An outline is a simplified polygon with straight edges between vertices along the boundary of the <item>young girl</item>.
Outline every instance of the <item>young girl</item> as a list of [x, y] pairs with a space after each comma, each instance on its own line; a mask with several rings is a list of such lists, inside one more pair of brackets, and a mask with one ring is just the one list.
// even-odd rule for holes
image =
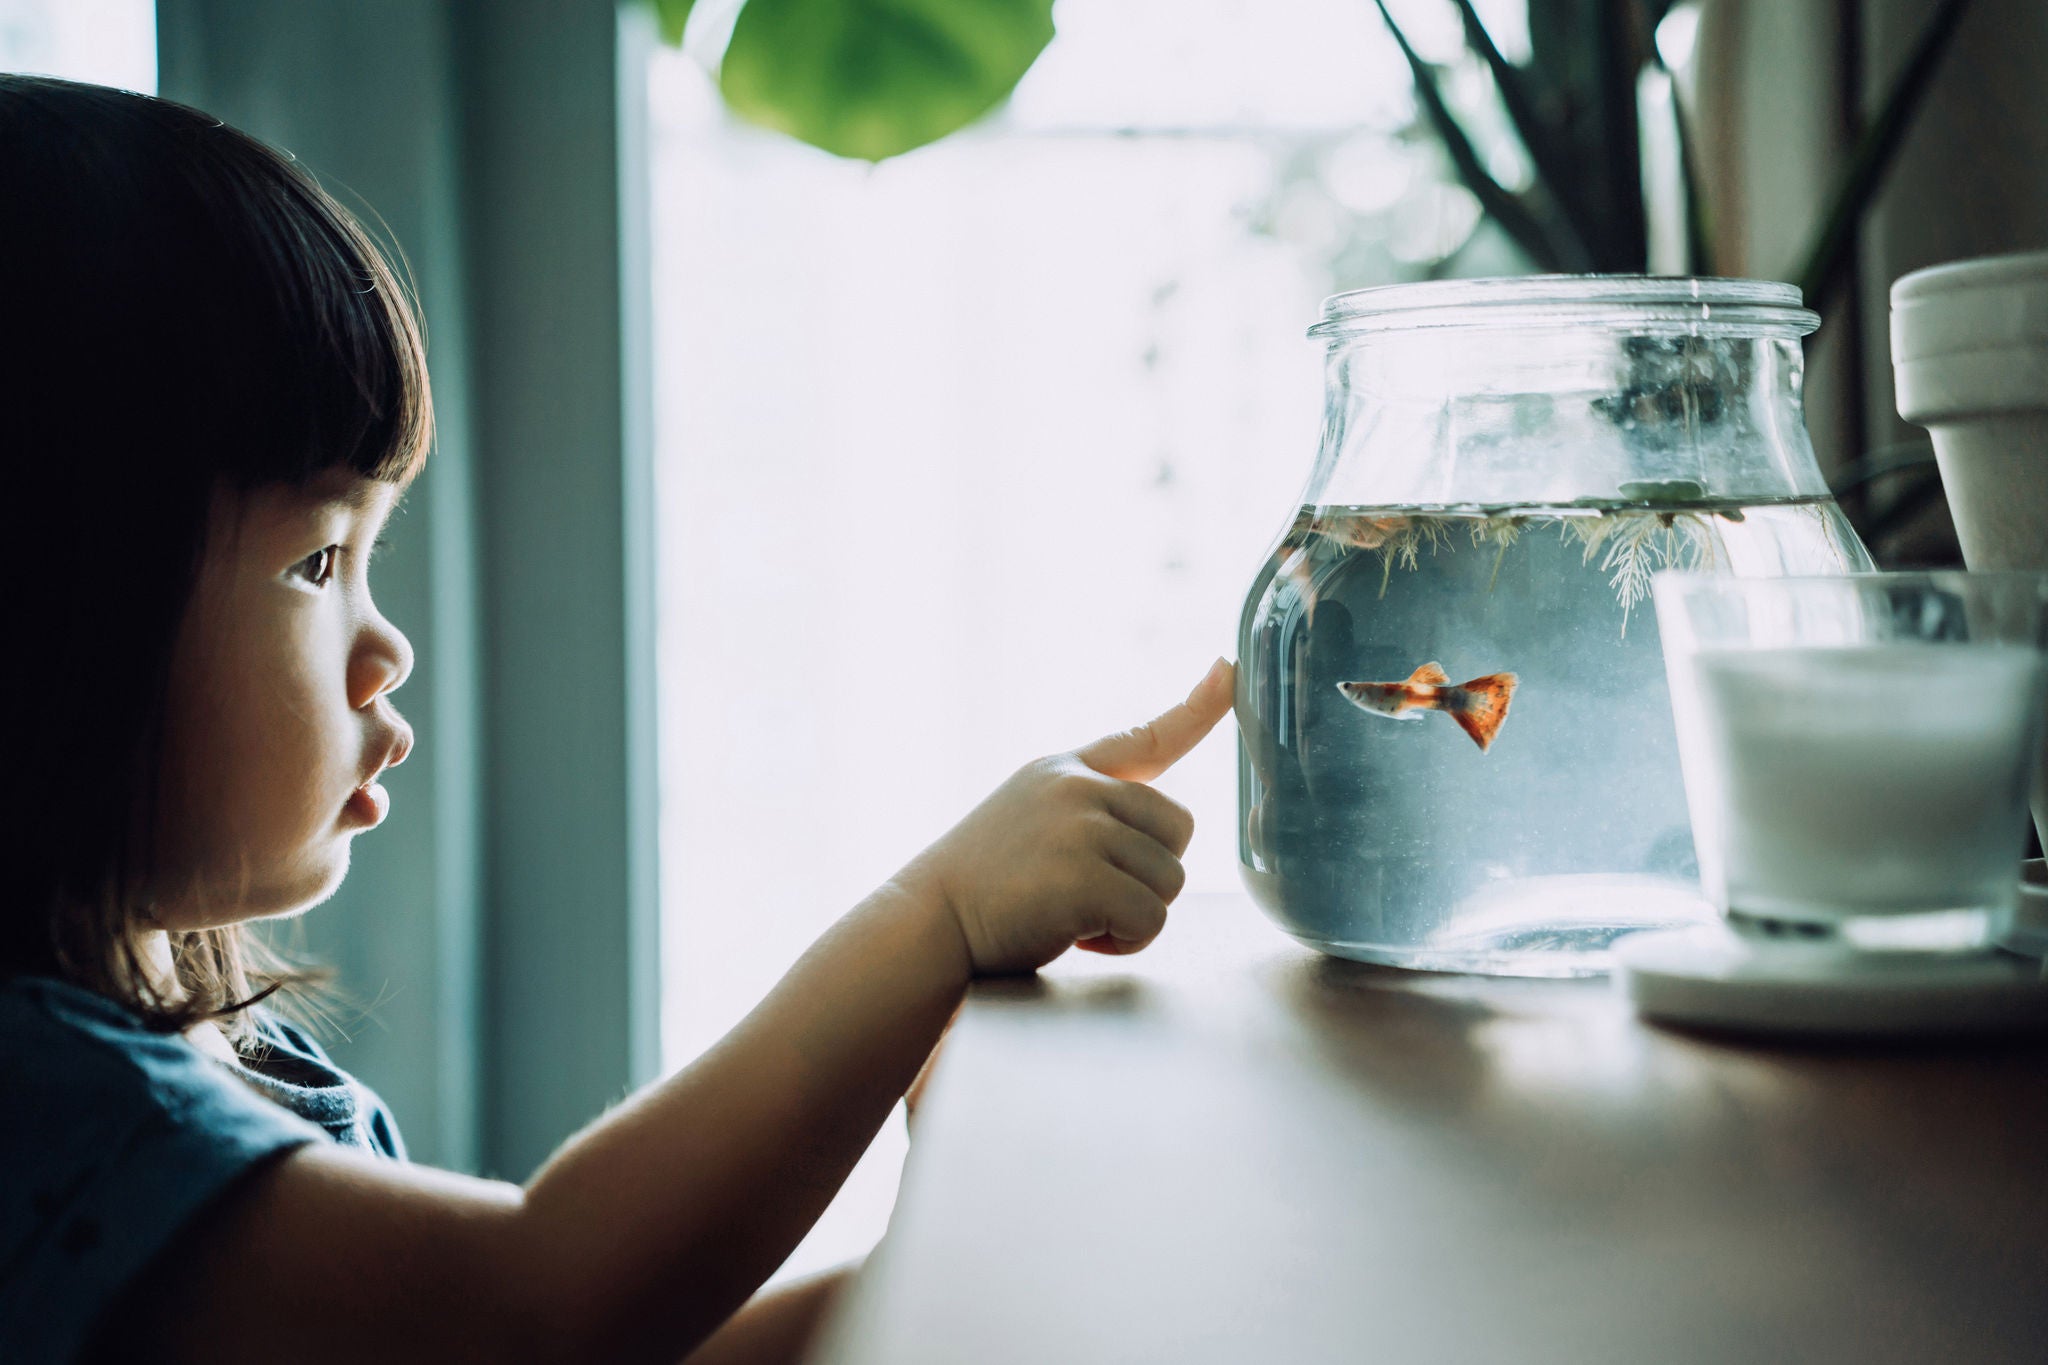
[[824, 936], [752, 1015], [701, 1060], [593, 1122], [520, 1187], [408, 1165], [391, 1117], [304, 1035], [256, 1003], [290, 975], [254, 959], [243, 925], [313, 907], [340, 884], [353, 840], [388, 815], [380, 773], [405, 759], [412, 736], [391, 702], [412, 664], [410, 645], [372, 604], [370, 549], [431, 443], [421, 337], [390, 271], [358, 226], [281, 155], [172, 102], [47, 79], [0, 75], [0, 452], [8, 491], [0, 555], [9, 645], [0, 698], [8, 735], [0, 789], [0, 1359], [654, 1361], [787, 1358], [801, 1350], [826, 1294], [817, 1284], [748, 1300], [813, 1222], [931, 1051], [974, 974], [1033, 970], [1073, 946], [1135, 952], [1162, 928], [1192, 830], [1189, 813], [1145, 784], [1195, 744], [1230, 706], [1230, 671], [1220, 661], [1186, 701], [1147, 725], [1027, 766]]

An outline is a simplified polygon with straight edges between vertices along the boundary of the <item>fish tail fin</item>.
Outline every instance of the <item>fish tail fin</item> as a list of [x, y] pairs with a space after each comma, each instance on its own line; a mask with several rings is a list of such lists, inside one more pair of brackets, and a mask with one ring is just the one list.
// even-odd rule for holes
[[1439, 662], [1431, 661], [1417, 668], [1406, 681], [1415, 685], [1442, 686], [1448, 685], [1451, 680]]
[[1474, 679], [1459, 686], [1456, 691], [1461, 694], [1455, 705], [1446, 708], [1483, 752], [1488, 751], [1505, 719], [1519, 678], [1513, 673], [1498, 673]]

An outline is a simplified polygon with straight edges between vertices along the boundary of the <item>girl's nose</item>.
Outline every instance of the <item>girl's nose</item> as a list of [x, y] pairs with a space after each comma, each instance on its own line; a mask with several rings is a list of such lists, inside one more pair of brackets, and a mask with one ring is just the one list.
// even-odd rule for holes
[[359, 709], [403, 685], [413, 669], [414, 652], [406, 636], [381, 616], [374, 616], [362, 633], [350, 661], [349, 694], [351, 705]]

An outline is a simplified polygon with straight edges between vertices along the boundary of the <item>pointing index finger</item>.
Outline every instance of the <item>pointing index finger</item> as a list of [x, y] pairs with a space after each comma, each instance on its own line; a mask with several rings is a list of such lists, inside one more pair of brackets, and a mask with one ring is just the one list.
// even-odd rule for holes
[[1094, 770], [1119, 779], [1146, 782], [1157, 777], [1193, 748], [1231, 708], [1234, 694], [1234, 666], [1219, 657], [1187, 699], [1148, 722], [1090, 743], [1076, 751], [1076, 756]]

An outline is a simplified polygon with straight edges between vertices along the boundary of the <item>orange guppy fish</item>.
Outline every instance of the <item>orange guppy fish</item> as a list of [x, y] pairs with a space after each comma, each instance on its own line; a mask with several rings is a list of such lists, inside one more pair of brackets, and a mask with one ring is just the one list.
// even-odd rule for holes
[[1439, 663], [1427, 662], [1403, 682], [1338, 682], [1337, 688], [1356, 705], [1375, 714], [1402, 720], [1421, 720], [1425, 711], [1438, 710], [1450, 716], [1474, 741], [1483, 752], [1489, 749], [1503, 723], [1519, 679], [1515, 673], [1497, 673], [1475, 678], [1461, 685], [1452, 685]]

